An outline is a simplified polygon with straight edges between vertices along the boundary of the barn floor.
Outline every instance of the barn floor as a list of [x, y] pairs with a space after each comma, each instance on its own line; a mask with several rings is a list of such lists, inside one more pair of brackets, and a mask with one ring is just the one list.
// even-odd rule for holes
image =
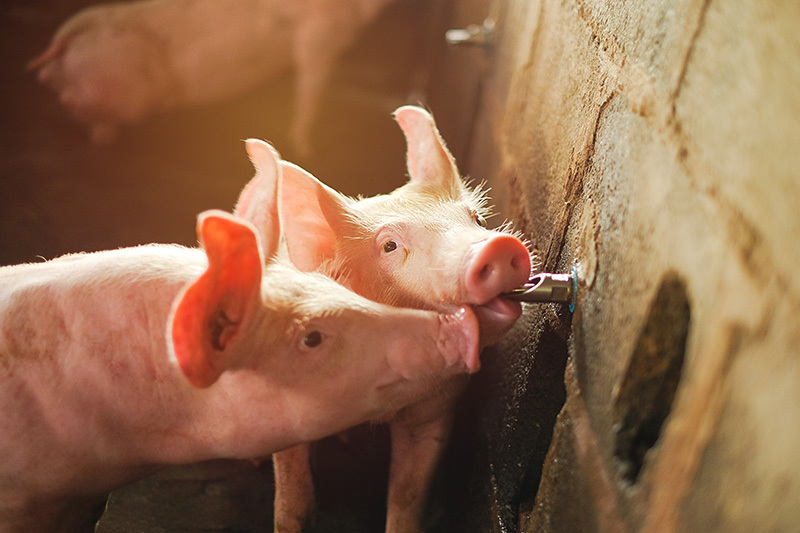
[[[112, 493], [97, 529], [98, 533], [218, 531], [256, 532], [272, 530], [272, 512], [273, 488], [271, 462], [267, 460], [259, 466], [250, 461], [217, 460], [209, 462], [167, 469]], [[369, 532], [383, 530], [388, 441], [385, 427], [371, 428], [365, 426], [347, 434], [352, 440], [345, 441], [337, 437], [326, 439], [317, 446], [314, 455], [314, 472], [318, 495], [318, 512], [314, 531], [329, 532]]]

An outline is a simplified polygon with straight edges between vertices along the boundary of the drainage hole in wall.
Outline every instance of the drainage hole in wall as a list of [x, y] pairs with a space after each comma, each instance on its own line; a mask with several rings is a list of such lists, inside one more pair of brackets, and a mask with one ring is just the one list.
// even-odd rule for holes
[[661, 433], [663, 425], [671, 410], [674, 397], [681, 378], [691, 317], [691, 311], [685, 283], [676, 272], [665, 275], [651, 304], [646, 321], [640, 333], [627, 369], [617, 389], [614, 408], [615, 454], [622, 478], [631, 485], [637, 482], [648, 452], [656, 443]]

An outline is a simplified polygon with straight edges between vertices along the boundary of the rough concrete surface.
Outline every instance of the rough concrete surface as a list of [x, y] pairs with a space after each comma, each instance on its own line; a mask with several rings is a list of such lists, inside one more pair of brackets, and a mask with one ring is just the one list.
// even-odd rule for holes
[[[568, 336], [567, 401], [559, 415], [534, 506], [525, 506], [527, 495], [506, 487], [507, 500], [494, 502], [498, 509], [511, 508], [516, 522], [496, 526], [504, 531], [790, 531], [799, 522], [800, 466], [794, 452], [800, 442], [800, 419], [796, 411], [800, 382], [797, 346], [800, 339], [798, 254], [800, 133], [800, 33], [800, 7], [792, 2], [692, 1], [625, 3], [587, 0], [507, 1], [484, 6], [497, 21], [493, 45], [480, 61], [487, 63], [466, 171], [489, 180], [504, 215], [515, 220], [541, 251], [545, 271], [579, 270], [579, 298]], [[538, 405], [522, 403], [505, 408], [519, 419], [530, 417]], [[532, 338], [534, 359], [549, 348]], [[493, 466], [504, 458], [490, 455]]]

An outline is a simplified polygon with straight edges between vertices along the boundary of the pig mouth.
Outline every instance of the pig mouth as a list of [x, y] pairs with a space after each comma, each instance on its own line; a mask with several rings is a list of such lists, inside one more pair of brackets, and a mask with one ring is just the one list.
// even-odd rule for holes
[[438, 344], [441, 351], [450, 365], [461, 362], [469, 373], [477, 372], [480, 367], [479, 353], [480, 325], [477, 315], [468, 306], [464, 306], [451, 313], [439, 314], [440, 326]]
[[480, 346], [483, 347], [497, 342], [513, 325], [520, 316], [522, 312], [522, 306], [520, 302], [517, 302], [498, 296], [481, 305], [474, 305], [473, 308], [478, 320], [480, 331]]
[[[441, 380], [457, 374], [474, 373], [480, 369], [479, 348], [480, 328], [477, 316], [468, 304], [449, 311], [437, 313], [437, 319], [423, 335], [429, 341], [421, 351], [418, 342], [412, 345], [398, 344], [397, 349], [390, 350], [387, 357], [391, 373], [386, 380], [376, 386], [380, 393], [393, 387], [399, 383], [417, 381], [425, 390]], [[414, 336], [415, 342], [420, 337]]]

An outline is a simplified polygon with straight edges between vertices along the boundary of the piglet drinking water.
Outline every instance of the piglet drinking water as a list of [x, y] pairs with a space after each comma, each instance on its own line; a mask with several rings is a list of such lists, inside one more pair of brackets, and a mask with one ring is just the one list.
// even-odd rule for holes
[[302, 273], [280, 257], [277, 194], [279, 165], [270, 147], [261, 141], [248, 141], [247, 148], [259, 172], [242, 193], [235, 215], [213, 210], [200, 215], [197, 228], [203, 249], [153, 245], [96, 253], [72, 255], [43, 263], [0, 267], [0, 531], [73, 531], [86, 525], [83, 511], [97, 496], [162, 466], [218, 458], [258, 458], [299, 442], [314, 440], [403, 407], [419, 398], [437, 380], [478, 369], [477, 324], [471, 310], [462, 307], [449, 314], [392, 308], [363, 299], [323, 275]]
[[29, 69], [38, 70], [38, 79], [58, 93], [60, 102], [76, 120], [88, 124], [93, 141], [100, 143], [109, 142], [115, 138], [119, 125], [136, 122], [153, 113], [176, 107], [200, 104], [229, 98], [255, 87], [262, 82], [294, 67], [297, 78], [297, 92], [292, 139], [300, 152], [310, 151], [310, 133], [325, 85], [340, 56], [357, 38], [362, 28], [371, 22], [391, 0], [144, 0], [134, 2], [105, 4], [88, 8], [68, 19], [56, 32], [49, 47], [29, 64]]
[[[322, 268], [359, 294], [380, 302], [424, 309], [446, 310], [462, 304], [472, 304], [479, 319], [482, 345], [494, 342], [510, 328], [522, 312], [520, 304], [499, 296], [527, 282], [531, 267], [528, 249], [517, 237], [503, 230], [491, 230], [482, 226], [487, 213], [485, 195], [467, 186], [460, 176], [453, 157], [447, 149], [430, 114], [418, 107], [404, 106], [394, 114], [407, 139], [407, 162], [410, 181], [390, 194], [356, 200], [341, 195], [296, 166], [285, 162], [281, 212], [285, 215], [285, 230], [291, 259], [300, 269], [309, 271]], [[454, 401], [467, 381], [454, 375], [445, 387], [432, 388], [428, 397], [398, 413], [391, 423], [391, 458], [386, 531], [420, 531], [429, 483], [450, 431]], [[313, 493], [306, 449], [302, 446], [276, 454], [276, 530], [299, 531], [313, 508]]]

